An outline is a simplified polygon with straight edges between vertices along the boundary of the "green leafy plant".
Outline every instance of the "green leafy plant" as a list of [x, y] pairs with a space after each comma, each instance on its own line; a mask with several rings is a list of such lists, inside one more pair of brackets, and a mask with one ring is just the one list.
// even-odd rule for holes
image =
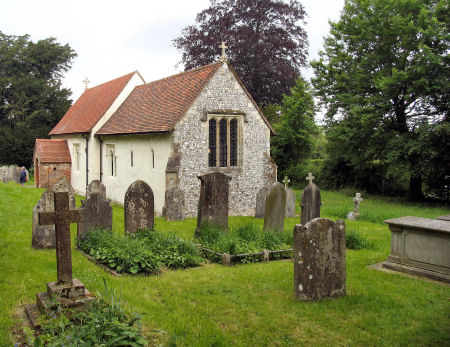
[[363, 249], [369, 249], [374, 247], [374, 246], [373, 242], [364, 237], [361, 233], [353, 230], [350, 230], [350, 231], [346, 233], [346, 247], [350, 249], [358, 250]]

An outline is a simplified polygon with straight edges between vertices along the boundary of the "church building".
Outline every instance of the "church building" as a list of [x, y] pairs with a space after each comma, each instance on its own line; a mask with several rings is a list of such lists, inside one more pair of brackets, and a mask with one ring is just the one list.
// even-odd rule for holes
[[71, 160], [71, 183], [77, 192], [84, 195], [87, 185], [93, 180], [100, 180], [106, 186], [107, 196], [114, 201], [123, 203], [125, 193], [130, 184], [137, 180], [143, 180], [153, 189], [155, 200], [155, 213], [162, 214], [165, 203], [165, 193], [174, 188], [180, 189], [184, 195], [183, 215], [187, 217], [196, 217], [200, 188], [199, 175], [219, 171], [231, 177], [229, 201], [230, 215], [255, 215], [257, 190], [276, 181], [276, 166], [270, 156], [270, 138], [274, 131], [226, 58], [222, 56], [218, 62], [180, 73], [154, 82], [146, 83], [137, 71], [89, 89], [84, 92], [50, 133], [52, 140], [66, 140]]

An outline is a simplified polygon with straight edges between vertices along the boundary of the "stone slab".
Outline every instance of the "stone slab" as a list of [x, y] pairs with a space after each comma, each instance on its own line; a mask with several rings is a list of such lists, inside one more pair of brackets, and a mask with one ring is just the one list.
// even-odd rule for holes
[[72, 284], [68, 284], [55, 282], [47, 282], [47, 293], [50, 295], [55, 295], [59, 297], [66, 298], [76, 298], [85, 295], [86, 290], [83, 284], [77, 279], [73, 279]]
[[450, 275], [420, 268], [406, 265], [404, 264], [400, 264], [388, 261], [386, 261], [381, 263], [382, 267], [396, 272], [399, 272], [408, 274], [421, 277], [425, 277], [433, 280], [442, 282], [446, 283], [450, 283]]
[[447, 220], [426, 218], [411, 216], [403, 217], [385, 220], [385, 222], [391, 226], [409, 227], [415, 229], [419, 229], [440, 232], [450, 234], [450, 224]]
[[36, 296], [37, 306], [40, 312], [47, 312], [50, 310], [56, 309], [58, 305], [64, 308], [75, 308], [83, 306], [86, 304], [95, 300], [95, 296], [86, 289], [85, 291], [85, 295], [81, 296], [77, 298], [52, 298], [49, 294], [45, 292], [37, 293]]
[[441, 216], [440, 216], [435, 219], [441, 220], [448, 221], [450, 222], [450, 214], [445, 215]]

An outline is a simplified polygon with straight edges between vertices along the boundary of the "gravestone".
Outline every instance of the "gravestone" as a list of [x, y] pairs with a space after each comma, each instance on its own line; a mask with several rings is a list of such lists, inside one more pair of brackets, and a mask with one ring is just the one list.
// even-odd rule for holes
[[167, 190], [165, 194], [165, 202], [164, 215], [167, 221], [177, 221], [184, 219], [183, 207], [184, 209], [184, 193], [179, 187], [174, 187]]
[[36, 204], [33, 209], [32, 232], [32, 247], [37, 249], [48, 248], [56, 248], [55, 228], [54, 225], [39, 225], [38, 220], [38, 216], [39, 212], [48, 212], [53, 211], [54, 205], [54, 192], [69, 192], [69, 199], [71, 208], [75, 208], [75, 193], [71, 185], [68, 181], [66, 177], [62, 177], [55, 185], [47, 189], [42, 195], [40, 199]]
[[347, 215], [347, 219], [352, 220], [356, 220], [360, 215], [359, 209], [360, 205], [360, 204], [363, 200], [360, 193], [356, 193], [355, 198], [353, 198], [354, 206], [354, 211], [348, 213]]
[[220, 172], [214, 172], [197, 177], [201, 181], [199, 201], [198, 204], [198, 210], [196, 234], [198, 233], [204, 223], [206, 223], [210, 226], [218, 226], [226, 230], [228, 229], [228, 217], [229, 207], [228, 203], [229, 199], [229, 183], [232, 178]]
[[320, 217], [321, 199], [320, 192], [316, 184], [313, 183], [314, 176], [310, 172], [306, 178], [309, 182], [307, 186], [304, 190], [302, 194], [301, 209], [301, 224], [304, 225], [308, 222], [316, 218]]
[[284, 222], [286, 210], [286, 190], [282, 183], [276, 182], [272, 186], [268, 194], [267, 194], [265, 210], [264, 219], [263, 231], [276, 231], [283, 232], [284, 228]]
[[297, 300], [304, 301], [313, 301], [345, 295], [346, 291], [346, 254], [345, 223], [341, 219], [334, 223], [332, 220], [324, 218], [317, 218], [304, 225], [297, 224], [294, 228], [294, 296]]
[[255, 214], [255, 218], [264, 218], [265, 208], [266, 202], [266, 198], [271, 186], [268, 185], [260, 189], [256, 195], [256, 203]]
[[47, 292], [36, 294], [37, 304], [26, 306], [25, 310], [31, 322], [35, 326], [37, 323], [37, 311], [44, 312], [59, 306], [64, 307], [69, 307], [80, 306], [93, 299], [93, 297], [80, 281], [72, 278], [71, 244], [70, 231], [70, 223], [79, 222], [83, 222], [83, 210], [79, 209], [71, 209], [69, 201], [69, 192], [54, 192], [54, 211], [46, 212], [39, 212], [38, 219], [40, 225], [54, 225], [56, 232], [56, 249], [57, 271], [57, 281], [47, 283]]
[[154, 229], [154, 195], [152, 189], [145, 181], [137, 180], [129, 186], [126, 192], [124, 201], [125, 219], [125, 233], [133, 233], [137, 230], [146, 228], [150, 229]]
[[286, 187], [286, 217], [290, 218], [291, 217], [295, 217], [295, 213], [296, 197], [295, 192], [290, 188]]
[[0, 169], [0, 176], [3, 183], [7, 183], [9, 178], [9, 170], [7, 166], [2, 166]]
[[8, 174], [9, 176], [9, 181], [12, 181], [19, 182], [20, 178], [20, 167], [14, 166], [13, 165], [9, 166]]
[[94, 180], [89, 184], [87, 192], [86, 199], [81, 201], [81, 207], [84, 211], [85, 219], [84, 217], [84, 222], [77, 224], [77, 238], [81, 238], [85, 234], [94, 229], [101, 228], [112, 230], [112, 219], [113, 215], [112, 208], [110, 205], [110, 200], [106, 198], [106, 188], [99, 180]]

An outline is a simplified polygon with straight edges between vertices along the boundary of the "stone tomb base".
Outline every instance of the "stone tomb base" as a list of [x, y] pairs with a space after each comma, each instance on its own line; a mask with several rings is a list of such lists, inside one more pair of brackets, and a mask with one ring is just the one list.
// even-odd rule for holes
[[78, 279], [73, 279], [72, 284], [59, 284], [56, 282], [51, 282], [47, 283], [47, 292], [36, 293], [36, 304], [26, 305], [25, 310], [26, 314], [30, 322], [33, 327], [39, 327], [39, 323], [37, 319], [40, 313], [44, 313], [56, 309], [58, 305], [63, 308], [75, 308], [80, 307], [94, 300], [95, 296], [88, 291]]

